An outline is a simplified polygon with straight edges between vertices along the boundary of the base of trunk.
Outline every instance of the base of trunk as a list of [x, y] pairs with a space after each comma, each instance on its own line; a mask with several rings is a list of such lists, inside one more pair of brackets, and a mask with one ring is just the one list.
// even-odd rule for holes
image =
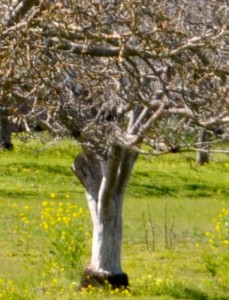
[[9, 143], [7, 142], [0, 142], [0, 148], [2, 149], [9, 150], [13, 150], [13, 145], [10, 141]]
[[103, 273], [95, 272], [91, 270], [86, 270], [82, 277], [81, 282], [81, 288], [87, 288], [90, 286], [95, 286], [93, 287], [100, 286], [105, 286], [110, 285], [112, 289], [117, 289], [115, 288], [123, 289], [127, 288], [129, 285], [128, 281], [128, 277], [126, 273], [115, 274], [109, 273]]
[[196, 163], [201, 166], [206, 165], [204, 164], [209, 164], [210, 159], [209, 157], [209, 153], [207, 152], [202, 152], [200, 151], [197, 155], [196, 159]]

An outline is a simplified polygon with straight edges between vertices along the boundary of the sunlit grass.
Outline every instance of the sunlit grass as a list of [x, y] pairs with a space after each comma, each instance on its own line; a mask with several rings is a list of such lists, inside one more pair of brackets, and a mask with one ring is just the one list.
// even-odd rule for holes
[[70, 170], [70, 166], [79, 150], [74, 141], [64, 141], [40, 151], [43, 145], [36, 141], [26, 144], [16, 141], [14, 152], [0, 151], [1, 164], [0, 173], [0, 267], [0, 299], [50, 300], [55, 299], [122, 299], [126, 298], [168, 300], [174, 299], [221, 300], [228, 299], [229, 274], [228, 215], [229, 204], [228, 200], [229, 168], [227, 157], [219, 157], [208, 166], [196, 167], [194, 161], [179, 155], [174, 155], [158, 158], [148, 159], [141, 157], [136, 166], [127, 193], [124, 205], [123, 270], [128, 273], [130, 281], [130, 290], [90, 289], [79, 292], [80, 276], [90, 259], [91, 223], [83, 189]]

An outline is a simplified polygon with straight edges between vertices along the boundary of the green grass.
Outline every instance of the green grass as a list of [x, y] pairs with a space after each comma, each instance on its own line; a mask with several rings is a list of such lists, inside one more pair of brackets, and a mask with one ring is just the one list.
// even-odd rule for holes
[[[124, 205], [123, 260], [123, 269], [128, 273], [130, 281], [130, 292], [90, 291], [83, 293], [76, 292], [76, 287], [80, 281], [80, 275], [90, 258], [91, 224], [83, 189], [70, 170], [70, 166], [79, 150], [74, 141], [65, 140], [45, 148], [37, 139], [25, 144], [16, 139], [14, 152], [0, 151], [0, 299], [50, 300], [55, 299], [123, 299], [127, 297], [134, 299], [155, 299], [164, 300], [179, 299], [208, 300], [227, 300], [229, 296], [229, 244], [223, 244], [222, 231], [229, 230], [224, 228], [229, 215], [222, 216], [222, 209], [228, 213], [229, 205], [229, 165], [227, 156], [216, 156], [209, 166], [195, 167], [194, 158], [178, 154], [152, 158], [140, 157], [136, 165], [128, 188]], [[85, 241], [87, 246], [81, 261], [74, 268], [68, 267], [70, 261], [68, 256], [64, 257], [55, 252], [53, 241], [58, 238], [53, 231], [43, 230], [40, 225], [44, 220], [40, 215], [45, 212], [44, 202], [48, 201], [48, 206], [59, 207], [60, 202], [67, 206], [76, 204], [84, 209], [83, 220], [77, 217], [77, 222], [83, 222], [87, 224]], [[63, 222], [59, 232], [67, 231], [67, 238], [59, 251], [69, 246], [73, 234]], [[220, 222], [222, 228], [217, 231], [214, 226]], [[80, 236], [79, 225], [74, 222]]]

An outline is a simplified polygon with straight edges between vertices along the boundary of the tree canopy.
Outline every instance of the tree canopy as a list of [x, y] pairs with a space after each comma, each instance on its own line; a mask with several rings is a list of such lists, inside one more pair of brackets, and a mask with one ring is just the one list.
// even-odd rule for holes
[[122, 1], [117, 0], [103, 1], [90, 0], [74, 1], [68, 0], [64, 1], [26, 0], [13, 1], [1, 0], [0, 50], [0, 91], [1, 115], [6, 115], [24, 126], [28, 130], [36, 123], [57, 135], [69, 132], [79, 140], [101, 151], [112, 142], [136, 149], [143, 142], [159, 149], [161, 144], [165, 148], [175, 151], [184, 147], [196, 145], [196, 131], [202, 127], [215, 131], [220, 127], [225, 134], [229, 120], [228, 80], [229, 70], [229, 34], [228, 16], [229, 6], [227, 1], [197, 0], [193, 6], [193, 1], [176, 0], [168, 1], [134, 1], [130, 0]]
[[93, 223], [93, 237], [91, 262], [82, 280], [82, 285], [89, 286], [91, 278], [102, 284], [105, 278], [113, 287], [128, 286], [128, 276], [121, 269], [122, 213], [122, 205], [125, 192], [132, 170], [139, 153], [149, 153], [154, 154], [194, 150], [205, 147], [213, 138], [218, 141], [228, 139], [229, 107], [229, 34], [228, 1], [200, 0], [195, 1], [181, 0], [100, 0], [60, 0], [20, 0], [14, 1], [2, 0], [0, 12], [0, 128], [5, 121], [14, 123], [28, 131], [38, 127], [48, 130], [56, 136], [70, 134], [81, 143], [83, 152], [76, 157], [72, 169], [85, 188]]

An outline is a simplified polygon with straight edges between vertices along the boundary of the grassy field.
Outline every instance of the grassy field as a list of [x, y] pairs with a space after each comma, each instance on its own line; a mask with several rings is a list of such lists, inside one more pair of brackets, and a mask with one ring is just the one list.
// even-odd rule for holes
[[128, 273], [130, 281], [130, 291], [91, 290], [76, 292], [80, 281], [80, 275], [90, 259], [91, 223], [83, 189], [70, 170], [70, 166], [78, 150], [74, 141], [64, 141], [47, 147], [36, 141], [24, 144], [16, 139], [14, 152], [0, 151], [0, 299], [50, 300], [91, 299], [152, 299], [166, 300], [174, 299], [217, 300], [229, 300], [229, 160], [227, 156], [216, 156], [208, 166], [196, 167], [192, 157], [179, 154], [153, 158], [140, 157], [136, 165], [127, 192], [124, 207], [123, 268]]

